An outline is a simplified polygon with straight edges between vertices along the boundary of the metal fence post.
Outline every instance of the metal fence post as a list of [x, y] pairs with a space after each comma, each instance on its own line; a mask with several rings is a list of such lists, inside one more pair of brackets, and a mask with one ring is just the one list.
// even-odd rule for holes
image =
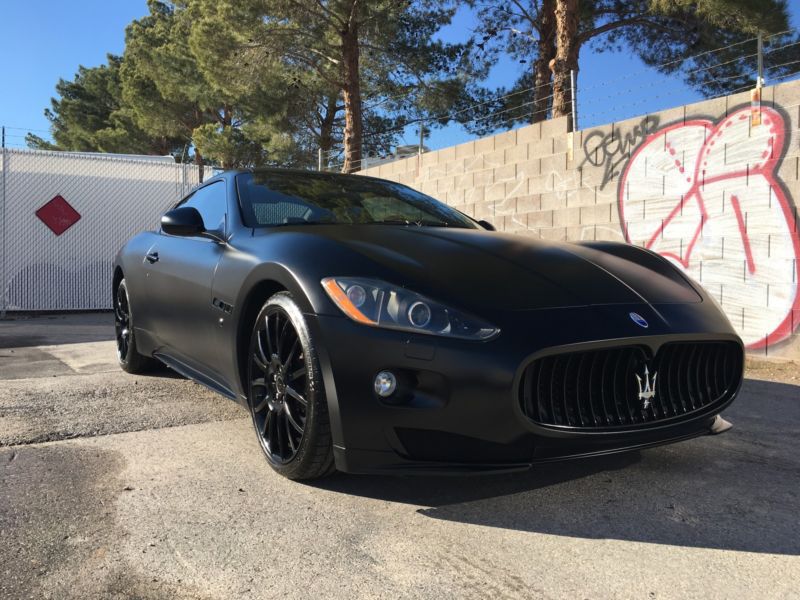
[[0, 318], [4, 318], [6, 313], [7, 307], [6, 254], [6, 239], [7, 235], [6, 224], [6, 173], [8, 165], [7, 159], [5, 139], [5, 128], [3, 125], [2, 130], [0, 165], [0, 264], [0, 305]]
[[756, 126], [761, 125], [761, 93], [764, 82], [763, 63], [763, 34], [759, 32], [757, 40], [757, 69], [756, 86], [751, 92], [751, 126]]
[[571, 101], [572, 123], [572, 132], [577, 131], [577, 100], [576, 79], [576, 75], [575, 70], [570, 70], [570, 87]]
[[763, 53], [763, 33], [759, 32], [757, 40], [757, 87], [759, 88], [763, 87], [764, 83]]
[[181, 198], [187, 194], [187, 170], [186, 155], [188, 148], [188, 144], [185, 144], [181, 157], [180, 161], [181, 169], [182, 185], [181, 192]]

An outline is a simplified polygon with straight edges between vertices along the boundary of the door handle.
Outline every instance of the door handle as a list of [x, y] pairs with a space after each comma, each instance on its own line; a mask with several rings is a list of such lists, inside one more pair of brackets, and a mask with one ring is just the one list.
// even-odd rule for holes
[[146, 255], [146, 260], [151, 264], [158, 262], [159, 258], [159, 256], [158, 252], [151, 252]]

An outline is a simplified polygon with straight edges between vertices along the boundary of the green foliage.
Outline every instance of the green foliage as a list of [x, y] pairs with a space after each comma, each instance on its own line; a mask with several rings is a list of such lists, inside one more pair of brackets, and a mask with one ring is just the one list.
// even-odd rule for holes
[[[395, 142], [396, 132], [408, 120], [452, 104], [459, 96], [465, 94], [474, 73], [468, 63], [462, 63], [462, 47], [434, 41], [434, 34], [453, 17], [456, 1], [336, 0], [191, 0], [198, 13], [196, 35], [218, 40], [216, 44], [200, 44], [196, 39], [191, 42], [198, 56], [210, 47], [221, 50], [203, 59], [218, 85], [250, 93], [254, 82], [270, 82], [261, 98], [271, 97], [273, 107], [283, 106], [285, 119], [304, 147], [316, 146], [328, 151], [361, 154], [361, 150], [380, 153]], [[342, 140], [347, 119], [356, 129], [346, 141], [347, 150], [332, 139]], [[357, 64], [357, 74], [348, 68]], [[361, 120], [366, 130], [361, 137]], [[274, 93], [283, 89], [285, 97]], [[364, 106], [361, 97], [370, 98]]]
[[[755, 84], [755, 40], [743, 43], [761, 32], [768, 34], [788, 30], [788, 12], [785, 0], [581, 0], [577, 41], [578, 49], [590, 43], [595, 51], [617, 51], [632, 52], [652, 67], [664, 73], [680, 76], [690, 85], [708, 96], [730, 93]], [[481, 3], [478, 13], [481, 27], [472, 38], [471, 52], [475, 59], [494, 65], [501, 53], [507, 53], [519, 63], [523, 72], [515, 84], [509, 88], [495, 90], [483, 107], [464, 115], [464, 119], [482, 118], [466, 125], [475, 133], [484, 133], [531, 120], [534, 87], [531, 67], [540, 57], [540, 50], [535, 41], [539, 39], [542, 20], [542, 0], [490, 0]], [[788, 72], [788, 62], [799, 59], [797, 45], [790, 46], [792, 39], [787, 33], [770, 37], [770, 43], [775, 50], [769, 58], [773, 68], [767, 72], [777, 78]], [[732, 44], [737, 45], [722, 51], [717, 50]], [[549, 95], [552, 88], [549, 84], [544, 90]]]
[[177, 136], [195, 148], [195, 156], [227, 168], [268, 164], [295, 164], [299, 160], [307, 165], [307, 157], [295, 146], [284, 108], [298, 96], [287, 93], [286, 77], [283, 73], [252, 69], [236, 62], [231, 52], [237, 45], [242, 15], [233, 2], [227, 6], [201, 0], [177, 3], [149, 0], [150, 15], [132, 23], [127, 30], [122, 79], [124, 98], [139, 125], [147, 132]]
[[777, 32], [787, 29], [787, 2], [783, 0], [649, 0], [650, 10], [654, 15], [677, 19], [688, 23], [691, 17], [691, 24], [715, 27], [724, 32], [737, 32], [752, 37], [761, 32]]
[[[463, 46], [436, 41], [435, 33], [450, 21], [459, 3], [451, 0], [148, 0], [149, 14], [127, 26], [125, 55], [111, 59], [108, 66], [80, 70], [74, 82], [61, 82], [49, 116], [54, 124], [55, 147], [82, 150], [184, 154], [191, 147], [196, 159], [227, 167], [271, 165], [314, 166], [320, 147], [331, 164], [365, 153], [382, 155], [390, 152], [405, 124], [424, 118], [436, 125], [446, 125], [451, 107], [474, 98], [476, 81], [486, 74], [467, 60]], [[49, 147], [45, 140], [29, 135], [31, 146]]]
[[795, 71], [800, 52], [797, 35], [786, 31], [789, 27], [786, 3], [781, 0], [709, 0], [696, 2], [696, 10], [692, 10], [691, 4], [683, 0], [676, 3], [654, 2], [655, 9], [664, 11], [659, 17], [674, 27], [673, 36], [658, 36], [644, 28], [635, 27], [626, 32], [614, 32], [606, 42], [610, 45], [623, 44], [638, 54], [645, 63], [664, 73], [682, 76], [687, 83], [709, 97], [733, 93], [755, 86], [757, 70], [757, 41], [753, 38], [761, 32], [765, 37], [764, 60], [767, 77], [780, 78], [791, 69]]
[[29, 132], [25, 137], [25, 141], [27, 146], [32, 149], [51, 151], [64, 150], [57, 145], [46, 140], [41, 137]]
[[55, 88], [60, 98], [51, 100], [51, 108], [44, 112], [51, 123], [54, 143], [50, 143], [29, 133], [25, 140], [30, 147], [41, 149], [142, 154], [164, 154], [175, 152], [178, 144], [176, 140], [164, 135], [151, 135], [138, 126], [123, 104], [120, 80], [121, 58], [109, 55], [107, 65], [91, 68], [81, 66], [73, 81], [60, 80]]
[[[479, 135], [545, 117], [550, 108], [553, 88], [548, 63], [555, 56], [553, 0], [219, 0], [148, 0], [149, 14], [127, 26], [124, 56], [109, 56], [107, 65], [80, 68], [72, 81], [59, 80], [47, 117], [52, 125], [53, 143], [29, 133], [26, 143], [35, 148], [109, 152], [187, 155], [225, 167], [276, 165], [313, 167], [320, 147], [329, 163], [356, 169], [361, 155], [385, 155], [397, 144], [404, 127], [424, 121], [426, 130], [457, 120]], [[788, 29], [786, 0], [581, 0], [576, 48], [591, 44], [597, 51], [631, 51], [656, 70], [682, 76], [689, 84], [711, 96], [754, 85], [755, 41], [745, 41], [759, 32], [773, 33]], [[767, 77], [777, 79], [796, 69], [800, 54], [796, 35], [785, 33], [766, 37]], [[437, 39], [437, 31], [450, 23], [457, 8], [466, 4], [476, 9], [480, 29], [464, 44], [446, 44]], [[478, 85], [503, 53], [519, 64], [520, 77], [509, 89], [488, 90]]]

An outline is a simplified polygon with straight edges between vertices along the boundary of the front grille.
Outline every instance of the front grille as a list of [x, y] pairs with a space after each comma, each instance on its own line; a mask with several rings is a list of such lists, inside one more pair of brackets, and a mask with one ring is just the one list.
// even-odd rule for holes
[[[525, 369], [519, 392], [523, 413], [537, 424], [568, 428], [600, 429], [644, 426], [678, 418], [727, 401], [736, 391], [742, 374], [743, 356], [740, 346], [732, 342], [676, 342], [663, 345], [654, 358], [646, 347], [634, 346], [618, 347], [546, 356], [536, 360]], [[656, 391], [650, 399], [640, 397], [640, 384], [642, 392]]]

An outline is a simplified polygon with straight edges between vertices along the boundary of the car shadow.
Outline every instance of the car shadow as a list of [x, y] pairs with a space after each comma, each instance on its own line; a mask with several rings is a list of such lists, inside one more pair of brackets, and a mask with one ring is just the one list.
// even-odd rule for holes
[[113, 312], [109, 311], [97, 311], [95, 312], [60, 313], [8, 313], [0, 322], [0, 349], [17, 348], [106, 341], [113, 341], [115, 337]]
[[677, 444], [637, 452], [536, 466], [529, 472], [514, 475], [471, 477], [375, 477], [338, 475], [315, 485], [328, 490], [419, 506], [417, 513], [436, 519], [552, 535], [592, 539], [608, 539], [704, 548], [793, 555], [800, 554], [800, 461], [797, 450], [800, 437], [800, 386], [747, 380], [740, 395], [725, 415], [735, 428], [722, 436], [707, 436]]

